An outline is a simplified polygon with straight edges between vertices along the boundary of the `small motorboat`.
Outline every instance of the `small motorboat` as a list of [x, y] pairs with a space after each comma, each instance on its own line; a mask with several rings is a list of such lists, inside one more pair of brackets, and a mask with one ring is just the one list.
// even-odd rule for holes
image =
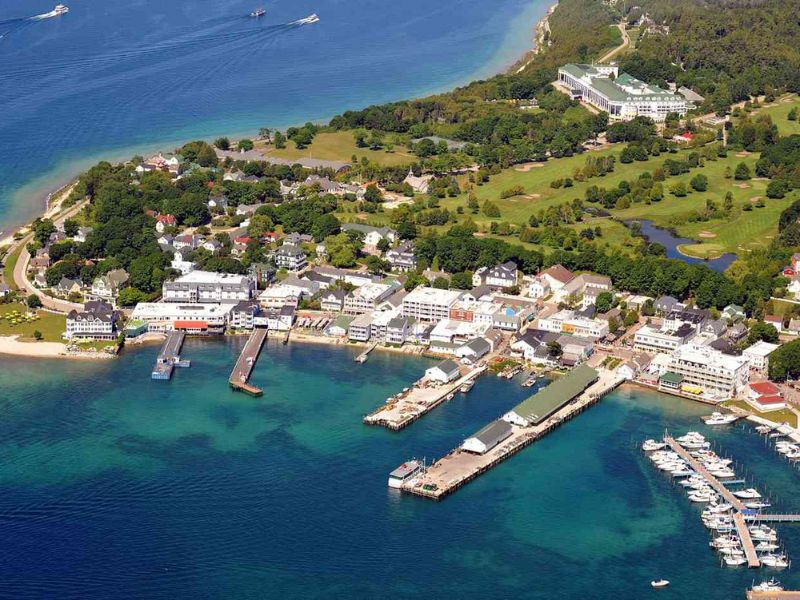
[[646, 452], [657, 451], [662, 449], [667, 445], [659, 442], [653, 439], [647, 439], [642, 445], [642, 450]]
[[765, 541], [761, 541], [753, 547], [758, 552], [772, 552], [779, 549], [778, 545], [774, 543]]
[[666, 587], [671, 583], [667, 580], [663, 579], [658, 579], [660, 580], [655, 580], [651, 581], [651, 587], [656, 588], [662, 588]]
[[777, 591], [782, 591], [785, 589], [781, 586], [780, 582], [773, 578], [769, 580], [763, 582], [752, 587], [752, 591], [762, 592]]
[[703, 418], [704, 423], [711, 426], [718, 425], [726, 425], [732, 423], [737, 420], [737, 416], [731, 413], [725, 414], [719, 412], [715, 412], [708, 416]]
[[749, 488], [733, 492], [734, 496], [743, 499], [756, 499], [761, 498], [761, 494], [753, 488]]
[[747, 559], [742, 556], [726, 556], [724, 559], [725, 564], [729, 566], [739, 566], [743, 565], [747, 563]]
[[770, 433], [773, 429], [772, 426], [766, 425], [760, 425], [755, 427], [756, 432], [762, 435], [766, 435]]
[[264, 16], [266, 12], [264, 8], [263, 7], [259, 7], [251, 12], [250, 15], [252, 17], [259, 17]]
[[789, 566], [789, 562], [786, 556], [781, 554], [778, 555], [774, 554], [768, 554], [760, 557], [760, 561], [763, 565], [774, 568], [785, 568]]

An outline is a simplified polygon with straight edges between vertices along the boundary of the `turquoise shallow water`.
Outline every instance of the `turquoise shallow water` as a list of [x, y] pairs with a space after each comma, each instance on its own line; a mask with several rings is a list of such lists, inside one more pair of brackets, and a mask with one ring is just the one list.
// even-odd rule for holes
[[[410, 456], [438, 457], [530, 393], [516, 383], [485, 376], [466, 397], [460, 395], [398, 434], [363, 426], [360, 417], [419, 376], [431, 361], [375, 352], [365, 366], [353, 363], [351, 350], [319, 346], [270, 344], [257, 366], [254, 382], [267, 390], [263, 399], [253, 399], [227, 390], [226, 378], [244, 339], [188, 342], [184, 353], [193, 363], [167, 383], [148, 379], [157, 347], [127, 351], [120, 360], [101, 364], [0, 359], [0, 535], [0, 598], [262, 598], [266, 597], [357, 598], [428, 596], [454, 598], [647, 598], [653, 577], [666, 577], [674, 583], [657, 597], [739, 598], [759, 572], [720, 568], [694, 505], [643, 457], [637, 444], [667, 428], [704, 430], [698, 418], [707, 408], [640, 390], [620, 390], [557, 431], [439, 503], [399, 495], [386, 488], [387, 472]], [[766, 482], [780, 509], [798, 511], [797, 475], [751, 432], [733, 427], [709, 434], [729, 454], [743, 462], [761, 488]], [[779, 532], [791, 555], [800, 550], [800, 531], [785, 525]], [[786, 583], [800, 585], [793, 571], [778, 575]]]
[[[59, 18], [38, 20], [28, 18], [53, 8], [52, 0], [3, 0], [0, 9], [0, 231], [41, 211], [42, 195], [101, 158], [118, 160], [159, 148], [170, 150], [186, 140], [255, 131], [262, 126], [278, 127], [328, 118], [342, 111], [443, 90], [503, 70], [530, 47], [534, 24], [546, 11], [548, 0], [402, 0], [298, 0], [264, 3], [268, 13], [258, 20], [247, 16], [259, 3], [255, 0], [124, 0], [69, 0], [70, 13]], [[304, 27], [290, 24], [314, 12], [321, 21]]]

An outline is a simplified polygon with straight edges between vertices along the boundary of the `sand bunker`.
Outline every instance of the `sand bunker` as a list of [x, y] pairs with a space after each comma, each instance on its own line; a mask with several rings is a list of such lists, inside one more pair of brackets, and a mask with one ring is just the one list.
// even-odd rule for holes
[[545, 166], [544, 163], [536, 162], [531, 163], [525, 163], [515, 167], [515, 170], [519, 172], [527, 172], [535, 168], [542, 168]]
[[703, 238], [707, 238], [709, 239], [717, 237], [714, 233], [707, 231], [703, 231], [699, 232], [698, 237]]
[[533, 193], [529, 194], [525, 194], [524, 197], [525, 198], [533, 200], [542, 198], [541, 197], [541, 194], [536, 193]]
[[749, 156], [750, 153], [747, 151], [740, 151], [735, 154], [736, 157], [740, 157], [740, 158]]

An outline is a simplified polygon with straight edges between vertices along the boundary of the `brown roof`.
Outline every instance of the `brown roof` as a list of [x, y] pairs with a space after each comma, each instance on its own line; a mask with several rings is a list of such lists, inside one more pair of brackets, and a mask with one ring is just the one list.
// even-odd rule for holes
[[565, 284], [574, 278], [574, 274], [570, 271], [561, 265], [557, 264], [550, 267], [541, 273], [543, 275], [548, 275], [553, 278]]

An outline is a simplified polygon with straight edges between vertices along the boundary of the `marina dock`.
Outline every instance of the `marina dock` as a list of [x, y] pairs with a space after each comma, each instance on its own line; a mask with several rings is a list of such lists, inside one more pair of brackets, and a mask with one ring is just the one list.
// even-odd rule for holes
[[363, 363], [367, 361], [368, 356], [377, 346], [379, 342], [374, 342], [355, 358], [354, 361], [358, 363]]
[[186, 336], [185, 332], [179, 331], [172, 331], [167, 334], [167, 338], [162, 346], [151, 374], [151, 378], [155, 380], [170, 380], [175, 367], [190, 367], [190, 361], [180, 359], [180, 353]]
[[[421, 474], [404, 482], [401, 489], [408, 493], [435, 500], [440, 500], [549, 433], [596, 403], [606, 394], [618, 386], [623, 380], [608, 371], [602, 371], [592, 377], [594, 382], [581, 388], [577, 393], [566, 396], [559, 405], [544, 407], [548, 411], [542, 413], [543, 420], [534, 420], [533, 424], [523, 425], [511, 423], [512, 433], [501, 442], [483, 454], [477, 454], [457, 448], [425, 469]], [[529, 405], [531, 398], [522, 404]]]
[[752, 568], [756, 568], [760, 567], [760, 563], [749, 529], [742, 513], [738, 512], [733, 514], [733, 520], [739, 537], [741, 541], [748, 567]]
[[230, 387], [237, 391], [242, 391], [252, 396], [259, 396], [263, 395], [263, 390], [255, 386], [249, 384], [248, 382], [268, 335], [268, 329], [264, 328], [256, 328], [250, 336], [242, 351], [230, 376], [229, 381]]
[[800, 591], [780, 590], [782, 591], [760, 591], [748, 590], [746, 594], [747, 600], [800, 600]]
[[477, 378], [488, 368], [485, 364], [470, 370], [452, 382], [438, 386], [428, 386], [423, 378], [413, 385], [407, 392], [403, 392], [399, 398], [393, 398], [377, 410], [364, 417], [363, 422], [368, 425], [375, 425], [382, 426], [394, 431], [400, 430], [408, 426], [439, 405], [446, 401], [450, 396], [458, 391], [461, 385]]

